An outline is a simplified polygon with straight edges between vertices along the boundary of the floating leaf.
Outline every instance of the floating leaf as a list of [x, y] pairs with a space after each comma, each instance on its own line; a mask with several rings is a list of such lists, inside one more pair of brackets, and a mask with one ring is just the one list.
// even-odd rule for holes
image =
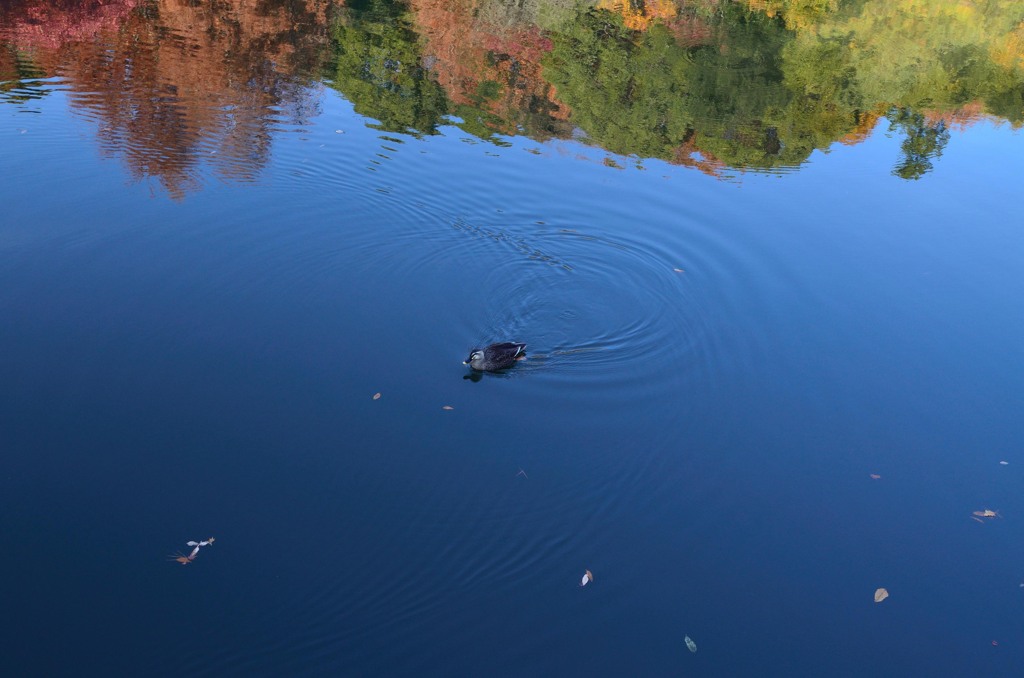
[[696, 644], [688, 635], [684, 637], [684, 641], [687, 647], [692, 653], [696, 653], [697, 649]]
[[1008, 465], [1008, 462], [1006, 461], [1000, 461], [999, 464], [1002, 465]]
[[879, 603], [889, 597], [889, 592], [884, 588], [878, 588], [874, 594], [874, 602]]
[[589, 583], [593, 581], [593, 575], [590, 570], [586, 570], [582, 578], [581, 582], [581, 586], [585, 586]]
[[441, 408], [444, 410], [454, 410], [454, 407], [449, 405], [446, 405]]
[[998, 513], [995, 511], [987, 509], [979, 511], [974, 511], [973, 515], [981, 517], [990, 518], [997, 517]]
[[373, 395], [373, 400], [377, 400], [381, 398], [382, 394], [379, 392], [378, 392]]
[[673, 268], [673, 271], [679, 273], [685, 273], [685, 270], [680, 268]]
[[876, 480], [881, 478], [881, 476], [877, 474], [870, 474], [870, 476], [871, 478]]

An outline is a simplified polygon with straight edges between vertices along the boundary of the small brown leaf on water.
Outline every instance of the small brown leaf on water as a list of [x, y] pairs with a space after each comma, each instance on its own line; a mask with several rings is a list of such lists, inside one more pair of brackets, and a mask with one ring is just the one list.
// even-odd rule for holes
[[875, 591], [874, 598], [874, 602], [879, 603], [885, 600], [889, 595], [888, 591], [884, 588], [879, 588]]
[[375, 400], [377, 400], [381, 398], [382, 394], [379, 392], [378, 392], [374, 394], [372, 399]]
[[881, 476], [877, 474], [870, 474], [870, 476], [871, 478], [876, 480], [881, 478]]
[[441, 408], [444, 410], [454, 410], [454, 407], [449, 405], [446, 405]]

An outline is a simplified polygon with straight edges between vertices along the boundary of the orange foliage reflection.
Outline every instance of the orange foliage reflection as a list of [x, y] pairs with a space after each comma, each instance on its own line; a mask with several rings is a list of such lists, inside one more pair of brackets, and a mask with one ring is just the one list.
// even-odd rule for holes
[[600, 0], [596, 6], [622, 15], [625, 27], [635, 30], [647, 30], [652, 23], [659, 20], [667, 24], [679, 14], [676, 0], [644, 0], [640, 2], [633, 0]]
[[[501, 26], [477, 18], [480, 0], [411, 0], [410, 7], [425, 43], [424, 50], [432, 62], [432, 70], [446, 94], [455, 105], [480, 109], [494, 115], [489, 126], [494, 132], [513, 134], [520, 133], [524, 118], [530, 116], [543, 118], [548, 129], [540, 129], [538, 125], [527, 125], [529, 134], [535, 138], [569, 134], [569, 125], [558, 125], [568, 119], [570, 109], [556, 99], [554, 88], [542, 78], [541, 59], [551, 48], [551, 42], [537, 26], [523, 23]], [[484, 93], [487, 85], [493, 83], [494, 93]]]
[[0, 7], [0, 37], [30, 58], [35, 68], [64, 82], [75, 113], [95, 121], [103, 153], [123, 158], [135, 179], [154, 178], [176, 199], [200, 185], [204, 166], [230, 181], [251, 181], [267, 162], [274, 125], [284, 122], [300, 122], [317, 103], [300, 76], [315, 70], [328, 53], [328, 3], [317, 1], [234, 0], [215, 3], [195, 3], [188, 0], [60, 0], [35, 0]]

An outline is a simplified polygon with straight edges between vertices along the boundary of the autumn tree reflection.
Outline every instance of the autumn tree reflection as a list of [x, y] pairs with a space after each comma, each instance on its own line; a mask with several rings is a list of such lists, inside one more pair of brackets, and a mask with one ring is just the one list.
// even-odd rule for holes
[[182, 0], [101, 2], [96, 0], [9, 3], [5, 2], [0, 27], [12, 50], [30, 60], [38, 70], [65, 82], [74, 112], [94, 121], [103, 153], [123, 159], [134, 179], [155, 178], [174, 198], [198, 187], [207, 169], [228, 181], [251, 181], [268, 160], [273, 128], [283, 122], [303, 122], [318, 106], [317, 94], [307, 86], [329, 57], [328, 18], [330, 3], [313, 0], [274, 0], [198, 3]]
[[541, 58], [551, 47], [551, 41], [533, 21], [538, 20], [537, 5], [481, 3], [476, 0], [413, 0], [409, 3], [363, 0], [349, 3], [339, 15], [333, 34], [338, 57], [332, 84], [354, 104], [356, 111], [375, 120], [374, 126], [385, 131], [433, 135], [441, 124], [455, 124], [475, 136], [501, 144], [499, 135], [525, 134], [538, 139], [569, 135], [568, 109], [554, 97], [554, 88], [542, 77]]
[[1024, 27], [1008, 2], [923, 6], [910, 0], [891, 3], [849, 2], [842, 0], [700, 0], [688, 3], [656, 0], [410, 0], [406, 3], [365, 0], [350, 4], [334, 34], [340, 58], [334, 85], [385, 130], [430, 134], [446, 119], [479, 138], [501, 144], [505, 135], [526, 135], [538, 140], [574, 137], [613, 153], [689, 165], [712, 174], [728, 168], [775, 170], [800, 166], [814, 151], [862, 141], [886, 116], [907, 141], [896, 175], [910, 179], [928, 171], [944, 143], [941, 128], [929, 122], [945, 117], [967, 124], [990, 115], [1020, 125], [1024, 111]]
[[500, 136], [522, 134], [541, 141], [554, 137], [568, 137], [572, 131], [569, 108], [556, 96], [555, 89], [542, 75], [542, 59], [553, 47], [547, 30], [572, 17], [572, 2], [482, 2], [478, 0], [411, 0], [410, 9], [424, 41], [423, 50], [430, 60], [432, 72], [447, 94], [460, 127], [477, 137], [501, 144]]
[[50, 91], [31, 81], [53, 75], [65, 83], [76, 112], [95, 121], [104, 153], [124, 159], [135, 178], [155, 177], [176, 197], [195, 187], [209, 171], [229, 181], [251, 181], [267, 163], [276, 126], [303, 122], [318, 111], [321, 82], [339, 91], [377, 130], [427, 136], [450, 124], [494, 145], [520, 134], [538, 140], [573, 138], [642, 163], [650, 157], [720, 175], [730, 168], [777, 171], [800, 166], [815, 152], [864, 140], [883, 119], [903, 138], [902, 157], [894, 158], [895, 176], [915, 180], [930, 171], [954, 127], [989, 119], [1024, 125], [1024, 29], [1018, 0], [922, 3], [917, 0], [485, 0], [229, 0], [213, 3], [183, 0], [0, 0], [0, 101], [22, 102]]

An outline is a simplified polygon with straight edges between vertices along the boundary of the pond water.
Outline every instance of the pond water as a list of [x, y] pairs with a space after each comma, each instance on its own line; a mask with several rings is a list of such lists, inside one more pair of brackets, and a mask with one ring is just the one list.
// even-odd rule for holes
[[[566, 1], [258, 2], [0, 0], [0, 439], [6, 670], [12, 675], [164, 675], [711, 676], [1016, 675], [1024, 661], [1024, 417], [1023, 141], [1024, 57], [1019, 3], [671, 2], [574, 4]], [[527, 359], [502, 374], [473, 374], [462, 363], [470, 348], [505, 339], [527, 342]], [[214, 537], [186, 567], [165, 558]]]

